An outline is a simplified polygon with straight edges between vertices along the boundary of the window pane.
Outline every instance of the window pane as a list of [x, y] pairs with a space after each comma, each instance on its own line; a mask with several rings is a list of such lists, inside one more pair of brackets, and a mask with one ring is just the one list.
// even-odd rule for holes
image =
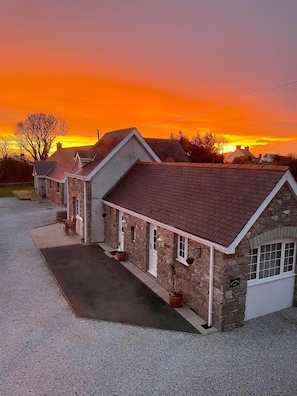
[[183, 257], [184, 259], [185, 255], [185, 237], [180, 236], [179, 249], [179, 253], [180, 257]]
[[261, 252], [259, 260], [259, 279], [265, 278], [281, 274], [280, 273], [281, 259], [281, 243], [273, 243], [275, 244], [261, 246]]
[[284, 257], [285, 255], [284, 264], [284, 272], [288, 272], [293, 271], [294, 266], [295, 248], [295, 243], [293, 242], [289, 242], [291, 243], [285, 243], [285, 252]]
[[157, 250], [157, 231], [158, 230], [154, 229], [153, 234], [153, 249], [156, 250]]

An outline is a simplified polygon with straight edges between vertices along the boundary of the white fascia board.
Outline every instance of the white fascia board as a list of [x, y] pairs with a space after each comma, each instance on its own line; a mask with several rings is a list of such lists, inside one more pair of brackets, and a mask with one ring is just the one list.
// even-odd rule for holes
[[95, 174], [117, 153], [131, 138], [136, 137], [139, 141], [145, 148], [153, 158], [156, 162], [161, 162], [159, 158], [155, 153], [140, 135], [136, 128], [134, 128], [113, 150], [99, 163], [97, 167], [88, 174], [85, 178], [86, 181], [90, 181]]
[[297, 197], [297, 184], [292, 175], [288, 170], [279, 181], [257, 210], [242, 230], [227, 249], [228, 254], [234, 254], [236, 248], [250, 229], [258, 219], [268, 205], [286, 182], [288, 182], [291, 188]]
[[85, 176], [79, 176], [81, 175], [77, 176], [76, 174], [70, 173], [65, 172], [65, 174], [66, 178], [71, 177], [69, 178], [74, 178], [82, 180], [85, 180]]
[[60, 183], [65, 183], [66, 179], [66, 177], [65, 177], [61, 180], [56, 179], [46, 176], [46, 178]]
[[228, 251], [226, 247], [204, 239], [194, 235], [178, 229], [177, 228], [158, 221], [125, 208], [114, 204], [104, 200], [102, 200], [102, 203], [108, 206], [123, 212], [150, 223], [170, 231], [174, 232], [174, 233], [185, 237], [198, 242], [209, 247], [213, 247], [217, 250], [222, 252], [228, 254]]
[[149, 145], [136, 129], [134, 130], [136, 131], [135, 135], [139, 140], [140, 142], [149, 153], [151, 155], [155, 162], [162, 162], [155, 152], [152, 149]]

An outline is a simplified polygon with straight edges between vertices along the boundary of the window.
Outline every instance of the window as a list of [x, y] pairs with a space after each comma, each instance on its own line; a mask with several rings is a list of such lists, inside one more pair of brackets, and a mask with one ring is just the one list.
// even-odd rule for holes
[[76, 200], [76, 215], [80, 217], [82, 217], [82, 204], [81, 200], [77, 199]]
[[188, 257], [188, 238], [180, 235], [178, 237], [178, 242], [177, 257], [180, 261], [185, 262]]
[[155, 227], [153, 230], [153, 249], [156, 250], [157, 250], [157, 230]]
[[252, 250], [251, 259], [249, 266], [249, 280], [258, 280], [277, 276], [281, 276], [288, 273], [292, 273], [294, 271], [295, 255], [295, 241], [287, 241], [285, 242], [279, 242], [263, 245], [259, 247]]
[[131, 242], [134, 243], [135, 243], [135, 227], [133, 226], [131, 226]]

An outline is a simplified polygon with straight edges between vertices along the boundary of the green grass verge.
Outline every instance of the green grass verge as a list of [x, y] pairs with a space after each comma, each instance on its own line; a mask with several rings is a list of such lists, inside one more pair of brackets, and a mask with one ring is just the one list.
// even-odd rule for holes
[[12, 192], [12, 191], [21, 190], [34, 190], [33, 186], [13, 186], [15, 187], [10, 186], [8, 187], [0, 187], [0, 198], [8, 197], [12, 197], [14, 196]]

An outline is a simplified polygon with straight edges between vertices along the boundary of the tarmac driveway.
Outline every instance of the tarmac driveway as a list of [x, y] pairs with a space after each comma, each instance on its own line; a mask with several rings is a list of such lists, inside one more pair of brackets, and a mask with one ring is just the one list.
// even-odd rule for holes
[[188, 332], [199, 334], [199, 331], [195, 328], [185, 319], [117, 261], [113, 258], [108, 257], [98, 245], [73, 245], [41, 249], [42, 254], [76, 315], [82, 317], [162, 329]]

